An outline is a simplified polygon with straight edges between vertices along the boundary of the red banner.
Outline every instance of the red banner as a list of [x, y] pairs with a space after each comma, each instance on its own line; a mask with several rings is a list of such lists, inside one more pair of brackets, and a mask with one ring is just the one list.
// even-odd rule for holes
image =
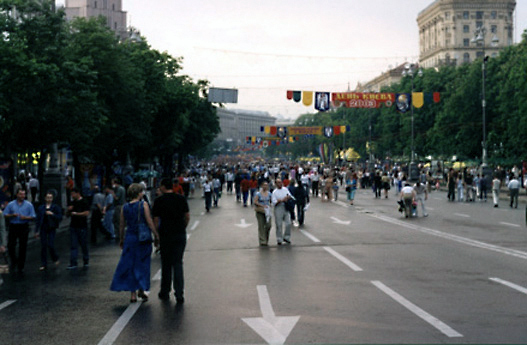
[[342, 93], [332, 93], [332, 101], [335, 107], [344, 106], [350, 108], [377, 108], [383, 105], [389, 107], [394, 103], [395, 99], [395, 93], [368, 93], [346, 92]]

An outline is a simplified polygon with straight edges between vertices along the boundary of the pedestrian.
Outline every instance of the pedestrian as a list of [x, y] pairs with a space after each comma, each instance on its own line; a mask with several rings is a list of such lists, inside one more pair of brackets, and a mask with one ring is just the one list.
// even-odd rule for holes
[[0, 208], [0, 253], [3, 256], [6, 251], [7, 245], [7, 235], [5, 219], [4, 213]]
[[148, 297], [144, 292], [150, 290], [150, 272], [152, 248], [152, 242], [139, 242], [139, 223], [145, 223], [154, 234], [154, 241], [156, 248], [159, 244], [159, 236], [153, 222], [148, 204], [142, 200], [145, 192], [144, 187], [137, 183], [132, 183], [128, 188], [127, 194], [130, 201], [123, 206], [120, 217], [121, 217], [119, 232], [120, 236], [120, 246], [122, 250], [121, 256], [113, 277], [110, 289], [112, 291], [131, 291], [130, 303], [137, 302], [137, 296], [144, 301], [148, 301]]
[[111, 235], [107, 232], [102, 223], [104, 206], [105, 196], [100, 190], [98, 185], [94, 185], [94, 194], [91, 207], [91, 220], [90, 222], [91, 240], [92, 245], [97, 243], [97, 233], [100, 232], [104, 234], [108, 238], [106, 239], [111, 239]]
[[35, 176], [31, 176], [28, 184], [31, 194], [32, 199], [32, 203], [35, 204], [37, 200], [37, 196], [40, 189], [39, 182], [39, 181]]
[[317, 198], [319, 194], [319, 185], [320, 177], [317, 170], [315, 170], [311, 176], [312, 190], [312, 196], [313, 194], [315, 198]]
[[299, 227], [303, 227], [305, 220], [305, 213], [307, 201], [307, 195], [306, 191], [303, 187], [298, 181], [294, 182], [294, 181], [290, 184], [296, 184], [292, 194], [295, 200], [297, 213], [297, 219]]
[[514, 176], [512, 180], [508, 183], [508, 187], [510, 192], [510, 207], [512, 208], [514, 203], [514, 207], [517, 208], [518, 206], [518, 201], [519, 189], [521, 185], [518, 179]]
[[248, 174], [244, 174], [243, 178], [240, 184], [241, 191], [243, 198], [243, 206], [246, 207], [247, 207], [247, 202], [249, 197], [249, 193], [251, 185], [250, 178]]
[[423, 216], [424, 217], [428, 217], [428, 214], [426, 210], [425, 203], [428, 197], [428, 191], [425, 184], [421, 183], [422, 182], [417, 182], [414, 188], [415, 194], [416, 202], [421, 205]]
[[70, 242], [71, 246], [70, 259], [70, 263], [67, 269], [72, 270], [77, 268], [78, 250], [79, 245], [81, 246], [83, 257], [84, 268], [89, 267], [89, 253], [87, 239], [87, 221], [90, 211], [90, 207], [87, 202], [82, 196], [78, 188], [74, 187], [71, 192], [72, 201], [68, 208], [68, 214], [71, 218], [70, 223]]
[[48, 191], [45, 196], [45, 203], [39, 206], [37, 211], [36, 230], [37, 237], [40, 236], [41, 244], [41, 263], [40, 270], [43, 271], [47, 269], [47, 256], [48, 250], [52, 261], [57, 267], [59, 263], [59, 258], [55, 250], [55, 241], [56, 231], [58, 228], [62, 219], [62, 210], [60, 206], [53, 202], [54, 200], [54, 194]]
[[450, 169], [450, 170], [448, 174], [447, 187], [448, 185], [448, 194], [447, 196], [449, 201], [455, 201], [455, 194], [456, 178], [455, 173], [453, 169]]
[[499, 195], [501, 182], [497, 175], [495, 175], [493, 180], [492, 181], [492, 193], [493, 197], [494, 207], [498, 208], [499, 199]]
[[112, 181], [112, 186], [111, 193], [112, 191], [114, 209], [113, 218], [113, 227], [114, 231], [112, 231], [112, 234], [115, 238], [115, 230], [120, 228], [120, 216], [121, 210], [126, 200], [126, 189], [123, 187], [121, 178], [115, 177]]
[[[17, 190], [16, 199], [7, 204], [4, 212], [4, 217], [10, 219], [8, 235], [8, 251], [11, 261], [11, 268], [13, 273], [17, 269], [20, 274], [22, 274], [25, 266], [29, 229], [29, 223], [36, 218], [35, 210], [32, 204], [26, 200], [26, 190], [24, 188]], [[18, 243], [18, 256], [16, 252], [17, 241]]]
[[71, 175], [68, 175], [66, 179], [66, 183], [65, 186], [67, 203], [69, 204], [71, 200], [71, 192], [74, 187], [75, 187], [75, 183]]
[[[113, 240], [116, 238], [115, 229], [115, 221], [114, 223], [115, 215], [115, 201], [114, 196], [115, 194], [111, 186], [106, 186], [105, 191], [105, 196], [103, 208], [103, 225], [111, 240]], [[116, 223], [120, 225], [120, 221]]]
[[227, 184], [227, 194], [231, 195], [233, 193], [234, 175], [232, 171], [230, 170], [226, 173], [226, 177], [225, 177]]
[[355, 194], [357, 189], [358, 183], [358, 178], [357, 173], [353, 172], [350, 179], [348, 179], [347, 184], [346, 190], [348, 195], [347, 194], [347, 198], [351, 205], [355, 204], [354, 203]]
[[387, 200], [388, 196], [388, 192], [390, 189], [390, 181], [391, 181], [390, 177], [387, 172], [384, 172], [384, 173], [381, 179], [381, 183], [384, 190], [385, 197]]
[[483, 174], [480, 179], [479, 181], [480, 189], [480, 200], [483, 201], [483, 199], [486, 203], [487, 199], [488, 185], [488, 180], [487, 176]]
[[161, 263], [162, 267], [161, 284], [161, 288], [158, 297], [162, 300], [168, 300], [171, 288], [172, 277], [176, 300], [178, 304], [184, 304], [184, 287], [183, 256], [187, 241], [186, 228], [190, 219], [188, 203], [184, 197], [173, 193], [171, 179], [162, 179], [160, 189], [163, 194], [155, 200], [153, 209], [154, 223], [159, 235], [160, 241]]
[[260, 246], [268, 246], [269, 235], [272, 225], [271, 218], [272, 220], [271, 211], [271, 195], [269, 191], [269, 183], [265, 181], [261, 185], [260, 191], [256, 193], [253, 200], [253, 204], [255, 209], [255, 214], [257, 219], [258, 227], [258, 234], [259, 242]]
[[374, 176], [373, 181], [373, 189], [375, 196], [375, 198], [381, 198], [382, 184], [382, 179], [380, 171], [377, 171]]
[[209, 175], [208, 175], [206, 180], [203, 184], [203, 188], [205, 200], [205, 207], [207, 212], [209, 212], [212, 205], [212, 201], [213, 185], [211, 179], [213, 178]]
[[459, 174], [459, 175], [456, 182], [458, 198], [458, 202], [460, 202], [464, 201], [464, 180], [462, 174]]
[[406, 218], [408, 218], [412, 216], [412, 209], [416, 196], [416, 194], [413, 187], [407, 182], [405, 182], [405, 186], [402, 189], [400, 195], [401, 200], [404, 202], [405, 210], [405, 214]]
[[218, 176], [217, 176], [213, 179], [212, 183], [213, 187], [213, 195], [214, 207], [218, 207], [218, 203], [220, 198], [221, 198], [221, 182]]
[[282, 242], [291, 243], [291, 221], [290, 214], [286, 207], [286, 202], [292, 198], [292, 196], [288, 189], [284, 187], [281, 179], [276, 179], [276, 188], [272, 194], [272, 203], [274, 207], [274, 211], [276, 231], [276, 237], [278, 245], [282, 245]]

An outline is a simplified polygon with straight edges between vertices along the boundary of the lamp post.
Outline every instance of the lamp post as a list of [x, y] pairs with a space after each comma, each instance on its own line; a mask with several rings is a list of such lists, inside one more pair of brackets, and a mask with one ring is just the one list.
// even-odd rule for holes
[[[414, 161], [415, 157], [414, 136], [414, 111], [413, 102], [412, 100], [410, 105], [411, 109], [411, 154], [409, 174], [410, 181], [417, 181], [419, 173], [417, 169], [416, 164]], [[422, 78], [423, 74], [422, 69], [416, 64], [406, 64], [402, 74], [403, 77], [409, 76], [411, 79], [411, 90], [412, 96], [414, 91], [414, 79], [416, 75]]]
[[[485, 89], [486, 69], [486, 65], [488, 58], [485, 53], [485, 37], [488, 30], [483, 26], [479, 26], [475, 31], [471, 43], [476, 44], [482, 47], [482, 55], [483, 59], [482, 64], [482, 95], [481, 93], [482, 100], [481, 105], [482, 103], [482, 166], [486, 166], [487, 162], [486, 137], [486, 100]], [[496, 46], [499, 42], [498, 36], [494, 35], [491, 41], [491, 46]]]

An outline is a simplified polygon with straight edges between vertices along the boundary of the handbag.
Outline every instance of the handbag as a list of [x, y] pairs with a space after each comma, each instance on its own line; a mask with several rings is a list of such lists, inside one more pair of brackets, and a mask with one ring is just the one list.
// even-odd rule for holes
[[141, 244], [145, 244], [152, 243], [152, 238], [151, 231], [147, 224], [146, 224], [144, 220], [144, 216], [142, 220], [140, 216], [141, 216], [142, 212], [144, 214], [144, 209], [143, 205], [144, 203], [142, 200], [139, 204], [138, 215], [138, 235], [139, 243]]
[[262, 206], [256, 206], [254, 207], [255, 211], [255, 212], [260, 213], [265, 213], [265, 208]]

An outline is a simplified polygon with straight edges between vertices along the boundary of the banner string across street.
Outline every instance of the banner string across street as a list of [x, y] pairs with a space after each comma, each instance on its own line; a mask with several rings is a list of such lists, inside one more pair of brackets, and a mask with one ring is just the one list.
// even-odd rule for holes
[[394, 103], [398, 112], [405, 113], [412, 105], [416, 108], [421, 108], [426, 104], [440, 102], [440, 92], [423, 92], [401, 93], [373, 93], [351, 92], [332, 92], [294, 91], [288, 90], [286, 96], [288, 100], [292, 100], [298, 103], [302, 101], [305, 106], [310, 106], [314, 104], [315, 109], [322, 112], [328, 111], [332, 108], [346, 107], [349, 108], [378, 108], [382, 106], [391, 107]]

